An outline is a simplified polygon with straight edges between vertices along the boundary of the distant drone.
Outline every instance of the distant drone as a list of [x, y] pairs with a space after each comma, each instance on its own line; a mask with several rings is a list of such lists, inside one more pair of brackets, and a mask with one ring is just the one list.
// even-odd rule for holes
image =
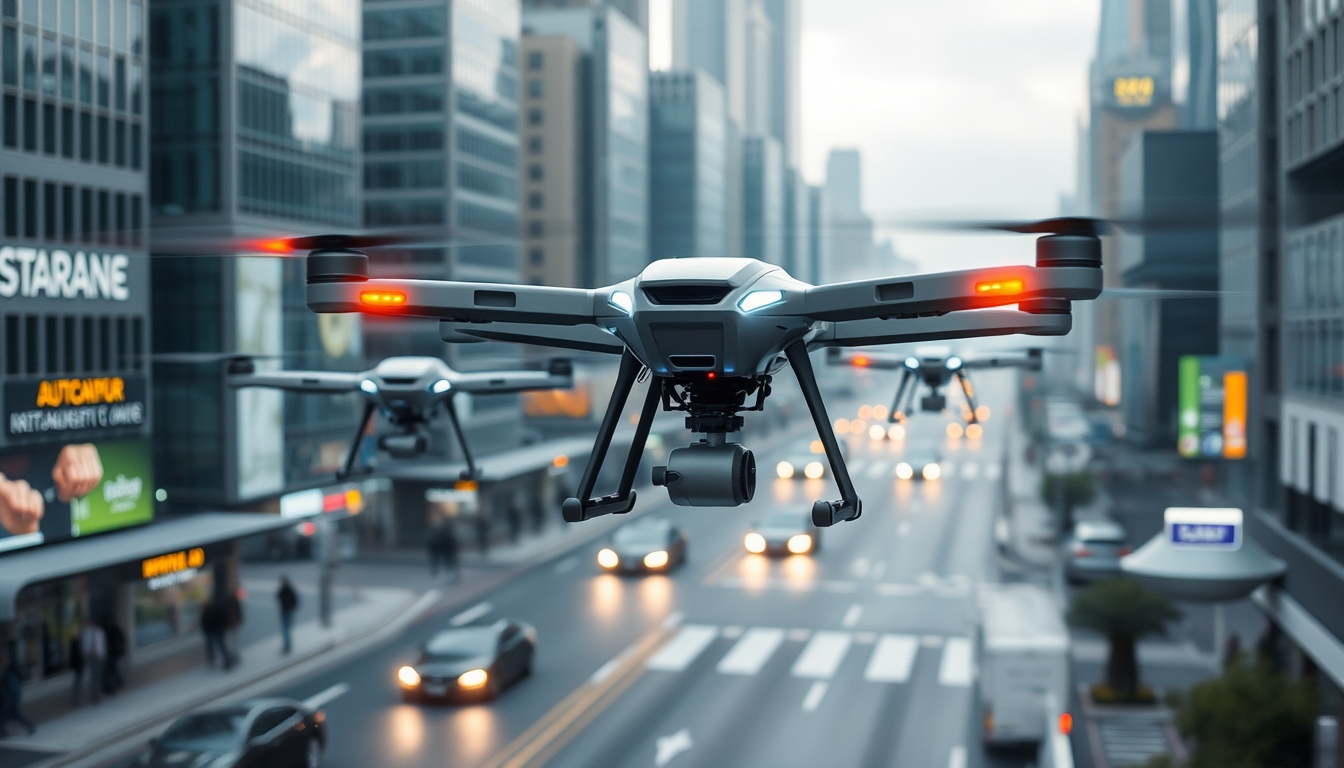
[[231, 387], [266, 387], [308, 393], [357, 393], [365, 402], [362, 418], [343, 466], [337, 474], [339, 480], [370, 471], [367, 467], [357, 471], [355, 465], [363, 436], [375, 411], [380, 411], [397, 431], [379, 437], [377, 446], [395, 458], [414, 458], [428, 450], [427, 426], [443, 409], [452, 424], [467, 465], [461, 476], [462, 480], [477, 480], [480, 474], [451, 401], [459, 393], [510, 393], [530, 390], [571, 388], [573, 384], [572, 365], [564, 359], [551, 360], [547, 371], [502, 371], [463, 373], [453, 370], [443, 360], [432, 357], [392, 357], [384, 360], [371, 370], [363, 372], [296, 371], [257, 371], [251, 358], [240, 357], [229, 361], [227, 383]]
[[1043, 350], [1039, 348], [1026, 349], [1025, 356], [998, 356], [965, 359], [954, 354], [946, 347], [918, 348], [913, 356], [900, 356], [887, 353], [859, 352], [830, 355], [830, 363], [862, 368], [885, 369], [900, 369], [902, 373], [888, 421], [901, 423], [913, 412], [915, 395], [920, 383], [929, 388], [929, 393], [919, 400], [921, 411], [939, 413], [946, 409], [946, 397], [941, 391], [954, 377], [960, 386], [968, 406], [965, 416], [967, 424], [979, 423], [974, 391], [968, 372], [975, 369], [1004, 368], [1020, 368], [1039, 372], [1042, 366]]
[[[635, 277], [607, 287], [586, 289], [431, 280], [369, 279], [369, 256], [355, 249], [383, 244], [378, 237], [328, 235], [287, 241], [288, 248], [307, 249], [307, 303], [315, 313], [355, 312], [440, 319], [442, 338], [454, 342], [502, 341], [621, 354], [618, 378], [576, 497], [563, 502], [564, 518], [573, 523], [605, 514], [629, 512], [635, 502], [633, 483], [656, 410], [685, 411], [687, 428], [705, 437], [688, 447], [673, 450], [666, 465], [654, 468], [653, 481], [667, 488], [672, 502], [685, 506], [736, 506], [751, 500], [755, 490], [755, 461], [750, 451], [726, 437], [742, 428], [744, 411], [762, 410], [774, 375], [787, 364], [796, 375], [843, 498], [813, 503], [812, 518], [819, 527], [857, 518], [862, 509], [827, 415], [808, 353], [819, 348], [901, 343], [1012, 334], [1063, 335], [1071, 329], [1071, 301], [1096, 299], [1102, 288], [1100, 228], [1106, 223], [1082, 218], [1025, 224], [997, 225], [1004, 230], [1038, 233], [1035, 266], [1015, 266], [874, 279], [816, 286], [792, 278], [782, 268], [751, 259], [700, 258], [655, 261]], [[616, 493], [594, 498], [592, 492], [632, 387], [648, 376], [649, 387]]]

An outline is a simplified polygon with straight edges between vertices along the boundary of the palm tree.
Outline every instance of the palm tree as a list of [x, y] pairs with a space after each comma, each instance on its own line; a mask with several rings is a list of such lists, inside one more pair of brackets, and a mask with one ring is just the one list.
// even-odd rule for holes
[[1104, 683], [1122, 700], [1134, 700], [1139, 690], [1140, 681], [1136, 652], [1136, 642], [1151, 635], [1166, 635], [1166, 624], [1180, 617], [1180, 612], [1165, 598], [1128, 579], [1113, 579], [1096, 582], [1074, 596], [1068, 614], [1070, 625], [1093, 630], [1108, 637], [1109, 652]]

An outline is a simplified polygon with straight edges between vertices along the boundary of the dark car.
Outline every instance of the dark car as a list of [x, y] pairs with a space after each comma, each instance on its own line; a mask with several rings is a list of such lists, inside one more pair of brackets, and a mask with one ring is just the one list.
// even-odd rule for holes
[[213, 768], [317, 768], [321, 763], [325, 740], [324, 712], [310, 709], [299, 702], [282, 698], [251, 699], [234, 705], [199, 710], [180, 717], [159, 736], [151, 741], [147, 750], [137, 757], [135, 764], [152, 768], [182, 768], [186, 766], [209, 766]]
[[609, 543], [599, 551], [597, 558], [599, 566], [608, 571], [633, 572], [665, 572], [685, 563], [687, 555], [687, 538], [683, 532], [669, 521], [661, 518], [644, 518], [620, 528], [613, 536]]
[[492, 700], [508, 686], [531, 673], [536, 644], [536, 629], [518, 621], [501, 620], [489, 626], [471, 626], [452, 628], [439, 632], [423, 645], [416, 663], [400, 667], [396, 675], [406, 701], [438, 700], [460, 702]]
[[816, 554], [821, 546], [820, 531], [813, 522], [810, 512], [778, 511], [769, 514], [753, 525], [752, 529], [744, 538], [744, 546], [751, 554]]
[[911, 450], [896, 465], [895, 472], [898, 479], [905, 480], [938, 480], [942, 474], [941, 458], [937, 452], [930, 449], [915, 448]]
[[1106, 520], [1087, 520], [1077, 522], [1067, 543], [1068, 559], [1066, 565], [1066, 576], [1071, 583], [1080, 583], [1121, 576], [1120, 559], [1132, 551], [1126, 544], [1126, 533], [1124, 528], [1114, 521]]

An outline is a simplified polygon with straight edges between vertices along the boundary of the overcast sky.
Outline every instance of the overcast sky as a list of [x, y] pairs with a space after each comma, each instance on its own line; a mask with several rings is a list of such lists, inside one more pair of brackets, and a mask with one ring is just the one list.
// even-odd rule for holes
[[[954, 3], [923, 0], [803, 0], [802, 77], [803, 172], [812, 183], [823, 181], [827, 154], [833, 147], [858, 147], [863, 157], [865, 207], [878, 222], [911, 215], [1047, 217], [1057, 215], [1059, 194], [1074, 189], [1076, 122], [1085, 102], [1087, 65], [1095, 44], [1099, 0], [963, 0]], [[934, 236], [897, 232], [897, 251], [918, 261], [923, 271], [1032, 260], [1032, 239], [1020, 236]]]

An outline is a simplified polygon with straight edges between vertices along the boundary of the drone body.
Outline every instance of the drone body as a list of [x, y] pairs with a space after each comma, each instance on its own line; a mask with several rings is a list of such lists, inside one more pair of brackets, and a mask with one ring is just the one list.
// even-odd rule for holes
[[[576, 497], [564, 502], [564, 515], [570, 522], [630, 510], [634, 502], [633, 480], [657, 409], [686, 412], [686, 427], [704, 438], [670, 454], [667, 466], [654, 468], [654, 483], [666, 486], [674, 503], [690, 506], [734, 506], [750, 500], [756, 483], [752, 452], [726, 438], [743, 427], [742, 412], [763, 409], [773, 377], [787, 364], [794, 370], [843, 498], [813, 504], [813, 522], [825, 526], [858, 517], [862, 509], [830, 425], [808, 354], [814, 349], [1012, 334], [1063, 335], [1071, 328], [1070, 301], [1094, 299], [1101, 291], [1100, 240], [1093, 233], [1045, 235], [1038, 239], [1036, 267], [1018, 266], [876, 279], [816, 286], [794, 279], [779, 267], [754, 260], [725, 258], [666, 260], [651, 263], [640, 275], [610, 287], [581, 289], [426, 280], [369, 279], [366, 255], [326, 239], [307, 257], [308, 305], [314, 312], [358, 312], [440, 319], [443, 339], [454, 342], [503, 341], [621, 354], [617, 383]], [[650, 382], [617, 493], [599, 497], [590, 495], [633, 384], [646, 374]]]
[[379, 447], [398, 459], [422, 455], [428, 448], [427, 425], [442, 411], [446, 412], [457, 436], [468, 467], [462, 479], [476, 479], [478, 472], [452, 404], [453, 398], [460, 392], [483, 394], [572, 387], [572, 366], [566, 360], [552, 360], [547, 371], [509, 371], [465, 373], [451, 369], [442, 359], [431, 357], [390, 357], [366, 372], [291, 371], [256, 371], [250, 358], [238, 358], [231, 362], [227, 382], [230, 387], [268, 387], [300, 392], [337, 394], [353, 392], [360, 396], [365, 405], [359, 428], [338, 478], [343, 479], [355, 473], [354, 463], [367, 425], [375, 412], [381, 412], [397, 432], [379, 437]]
[[1043, 351], [1039, 348], [1028, 349], [1025, 356], [1009, 355], [990, 357], [964, 358], [954, 354], [946, 347], [917, 348], [914, 355], [902, 356], [872, 352], [830, 355], [830, 362], [861, 368], [898, 369], [902, 371], [895, 398], [888, 416], [889, 422], [900, 422], [913, 413], [915, 395], [920, 385], [927, 387], [929, 393], [920, 399], [920, 411], [939, 413], [946, 409], [946, 398], [941, 390], [955, 378], [960, 386], [967, 403], [966, 422], [971, 425], [979, 422], [974, 389], [969, 374], [969, 370], [995, 368], [1022, 368], [1028, 370], [1041, 370]]

